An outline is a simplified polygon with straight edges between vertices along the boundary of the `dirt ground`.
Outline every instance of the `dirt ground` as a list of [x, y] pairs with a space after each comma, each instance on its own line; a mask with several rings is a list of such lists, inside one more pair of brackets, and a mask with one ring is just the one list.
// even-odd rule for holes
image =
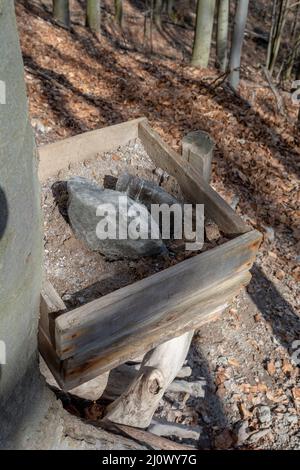
[[295, 125], [297, 106], [292, 104], [287, 83], [282, 93], [285, 109], [284, 115], [277, 112], [276, 100], [261, 71], [261, 65], [264, 61], [266, 45], [264, 40], [255, 38], [253, 31], [259, 29], [262, 35], [268, 33], [270, 14], [266, 1], [251, 2], [245, 45], [240, 94], [233, 94], [212, 67], [204, 70], [197, 70], [189, 66], [192, 38], [192, 25], [173, 25], [166, 23], [162, 32], [154, 31], [153, 55], [145, 52], [143, 37], [142, 2], [127, 2], [124, 32], [117, 31], [112, 19], [112, 2], [103, 1], [103, 35], [100, 43], [84, 28], [81, 2], [72, 0], [73, 26], [69, 32], [52, 23], [49, 0], [17, 0], [17, 10], [32, 122], [40, 145], [83, 132], [144, 115], [165, 140], [178, 151], [183, 135], [198, 128], [208, 131], [216, 142], [212, 184], [249, 224], [263, 233], [264, 240], [254, 267], [252, 280], [246, 291], [238, 298], [220, 320], [204, 327], [196, 334], [188, 360], [193, 372], [190, 381], [204, 377], [207, 383], [205, 397], [197, 400], [184, 396], [163, 398], [158, 414], [172, 421], [201, 426], [203, 431], [199, 443], [199, 448], [254, 448], [287, 449], [300, 448], [299, 418], [300, 410], [300, 390], [298, 360], [300, 333], [299, 302], [300, 257], [299, 198], [299, 164], [300, 140]]

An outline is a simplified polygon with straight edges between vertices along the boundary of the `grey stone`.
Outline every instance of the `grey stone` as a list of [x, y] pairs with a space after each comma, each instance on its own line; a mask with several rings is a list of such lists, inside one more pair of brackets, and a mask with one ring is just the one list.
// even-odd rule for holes
[[[85, 242], [91, 250], [98, 251], [111, 260], [124, 258], [135, 259], [139, 257], [156, 255], [167, 250], [161, 239], [154, 240], [150, 240], [151, 230], [150, 226], [155, 223], [148, 212], [146, 216], [141, 212], [141, 217], [142, 221], [148, 224], [148, 239], [118, 239], [118, 228], [121, 222], [125, 221], [126, 213], [119, 210], [119, 198], [126, 195], [120, 192], [102, 188], [95, 183], [85, 178], [79, 177], [74, 177], [67, 182], [68, 198], [68, 214], [71, 225], [77, 238]], [[117, 215], [117, 239], [100, 239], [97, 235], [96, 230], [98, 225], [101, 220], [101, 216], [97, 215], [97, 208], [104, 204], [110, 204], [115, 208]], [[146, 208], [133, 200], [127, 196], [127, 204], [128, 210], [133, 207], [145, 213]], [[134, 218], [128, 216], [127, 227], [130, 233], [130, 224]], [[112, 222], [113, 216], [108, 215], [105, 220]]]
[[287, 415], [285, 419], [290, 423], [293, 425], [298, 423], [298, 419], [297, 415], [293, 414], [289, 414], [291, 415]]
[[271, 411], [269, 407], [267, 406], [260, 406], [258, 409], [258, 417], [259, 421], [263, 424], [268, 423], [270, 422], [272, 418], [271, 415]]

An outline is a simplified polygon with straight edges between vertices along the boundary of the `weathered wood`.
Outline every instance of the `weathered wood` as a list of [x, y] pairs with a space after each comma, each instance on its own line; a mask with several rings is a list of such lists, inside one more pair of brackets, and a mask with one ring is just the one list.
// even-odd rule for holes
[[[110, 402], [118, 398], [123, 393], [124, 393], [131, 383], [136, 378], [141, 364], [133, 364], [125, 363], [111, 370], [107, 386], [101, 398], [109, 402]], [[167, 392], [179, 393], [182, 392], [188, 393], [192, 392], [191, 395], [199, 395], [200, 389], [203, 389], [204, 385], [205, 385], [203, 380], [196, 382], [188, 382], [184, 379], [191, 376], [191, 367], [185, 366], [176, 373], [176, 380], [173, 381], [167, 389]]]
[[192, 439], [198, 441], [201, 435], [202, 428], [198, 427], [194, 427], [186, 426], [181, 424], [156, 421], [152, 421], [148, 431], [156, 435], [165, 437], [167, 436], [172, 437], [176, 437], [182, 439]]
[[153, 350], [148, 352], [145, 356], [137, 375], [124, 393], [107, 408], [105, 415], [110, 421], [120, 424], [124, 424], [140, 428], [144, 428], [148, 427], [157, 408], [160, 400], [168, 387], [172, 383], [178, 372], [181, 368], [188, 352], [193, 335], [193, 331], [190, 331], [185, 334], [162, 344]]
[[138, 137], [138, 123], [145, 121], [145, 117], [111, 126], [85, 133], [47, 145], [39, 147], [39, 175], [40, 181], [44, 181], [48, 178], [55, 175], [61, 170], [68, 167], [70, 164], [80, 162], [89, 159], [96, 158], [98, 154], [115, 149], [121, 145], [125, 145], [130, 141]]
[[[66, 307], [59, 295], [52, 285], [48, 280], [44, 280], [41, 293], [40, 316], [39, 332], [38, 337], [40, 353], [46, 364], [40, 364], [40, 369], [49, 385], [63, 388], [63, 383], [61, 380], [61, 374], [62, 362], [55, 352], [54, 346], [51, 341], [52, 333], [52, 326], [54, 325], [55, 317], [65, 311]], [[109, 370], [107, 372], [68, 391], [79, 397], [95, 401], [100, 398], [107, 385], [109, 374]]]
[[229, 235], [236, 235], [245, 233], [252, 229], [233, 211], [233, 210], [205, 180], [199, 171], [198, 171], [181, 156], [171, 149], [149, 125], [144, 121], [139, 123], [139, 136], [147, 152], [153, 161], [160, 167], [176, 178], [184, 194], [191, 202], [204, 204], [206, 215], [212, 218], [217, 224], [223, 233]]
[[141, 443], [152, 449], [157, 450], [176, 450], [180, 451], [189, 450], [196, 450], [194, 447], [187, 445], [177, 443], [167, 439], [163, 437], [158, 436], [147, 431], [124, 425], [120, 424], [111, 423], [108, 421], [104, 421], [99, 424], [105, 429], [116, 432], [121, 432], [123, 435]]
[[54, 342], [54, 322], [57, 315], [65, 311], [66, 311], [66, 306], [57, 292], [52, 285], [48, 280], [44, 280], [42, 287], [40, 305], [40, 313], [39, 326], [44, 332], [48, 339]]
[[184, 261], [161, 272], [111, 293], [99, 299], [64, 314], [57, 318], [55, 324], [55, 342], [57, 355], [62, 359], [87, 352], [95, 348], [103, 351], [112, 344], [122, 338], [130, 335], [134, 336], [140, 328], [144, 328], [148, 325], [158, 324], [175, 309], [177, 318], [182, 315], [180, 304], [185, 303], [190, 297], [208, 292], [215, 296], [212, 287], [216, 288], [219, 283], [232, 276], [251, 267], [261, 238], [260, 232], [252, 231], [226, 243], [214, 249]]
[[243, 287], [249, 283], [251, 277], [250, 273], [246, 271], [228, 279], [219, 285], [213, 285], [211, 291], [195, 296], [177, 307], [173, 307], [167, 316], [163, 310], [161, 320], [145, 323], [134, 331], [121, 337], [100, 349], [100, 344], [94, 349], [67, 359], [63, 361], [62, 376], [65, 389], [72, 388], [86, 381], [131, 359], [140, 354], [149, 350], [161, 343], [201, 326], [206, 323], [214, 320], [222, 313], [232, 299]]
[[[42, 296], [39, 342], [43, 355], [60, 386], [66, 390], [73, 389], [113, 368], [150, 350], [175, 337], [177, 342], [181, 341], [180, 336], [217, 317], [240, 289], [249, 282], [250, 276], [248, 271], [252, 265], [260, 242], [260, 233], [251, 230], [242, 220], [208, 184], [209, 172], [199, 160], [188, 162], [169, 147], [149, 125], [145, 117], [82, 135], [40, 148], [40, 178], [43, 180], [76, 162], [94, 158], [99, 154], [125, 144], [139, 136], [149, 155], [157, 166], [175, 177], [190, 202], [204, 203], [207, 217], [211, 217], [225, 234], [241, 236], [223, 245], [179, 264], [72, 311], [60, 314], [63, 309], [57, 298], [52, 304], [51, 296], [45, 303], [48, 294]], [[209, 153], [208, 149], [199, 156], [203, 162]]]
[[188, 161], [195, 169], [199, 171], [205, 180], [209, 183], [211, 175], [211, 171], [212, 161], [213, 155], [214, 143], [209, 134], [203, 131], [199, 130], [188, 133], [188, 134], [182, 138], [182, 157]]

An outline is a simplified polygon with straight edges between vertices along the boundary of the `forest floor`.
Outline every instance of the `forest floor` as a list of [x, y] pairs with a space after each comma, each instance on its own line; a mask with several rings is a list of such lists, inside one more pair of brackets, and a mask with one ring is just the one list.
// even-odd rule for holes
[[270, 13], [266, 1], [252, 2], [248, 23], [243, 57], [242, 78], [239, 94], [233, 93], [214, 68], [212, 59], [209, 69], [198, 70], [189, 66], [193, 31], [192, 25], [183, 26], [166, 23], [162, 31], [153, 30], [153, 53], [149, 52], [143, 36], [143, 2], [126, 1], [124, 29], [121, 33], [113, 22], [112, 2], [103, 1], [103, 34], [100, 42], [86, 30], [81, 0], [71, 0], [73, 26], [69, 32], [52, 22], [50, 0], [17, 0], [17, 12], [29, 99], [30, 112], [39, 145], [90, 130], [146, 115], [151, 124], [174, 149], [179, 150], [182, 137], [191, 130], [203, 129], [209, 132], [216, 142], [214, 158], [212, 186], [229, 202], [233, 203], [237, 210], [252, 227], [261, 231], [264, 238], [249, 287], [219, 321], [202, 328], [195, 337], [188, 361], [193, 370], [193, 378], [206, 377], [206, 398], [182, 402], [172, 408], [165, 402], [166, 416], [169, 420], [201, 425], [203, 432], [198, 446], [206, 448], [300, 448], [299, 420], [300, 416], [300, 388], [296, 341], [300, 340], [299, 287], [300, 276], [299, 173], [300, 135], [295, 125], [298, 108], [292, 102], [290, 92], [281, 90], [285, 111], [278, 112], [278, 103], [264, 76], [261, 66], [264, 62]]

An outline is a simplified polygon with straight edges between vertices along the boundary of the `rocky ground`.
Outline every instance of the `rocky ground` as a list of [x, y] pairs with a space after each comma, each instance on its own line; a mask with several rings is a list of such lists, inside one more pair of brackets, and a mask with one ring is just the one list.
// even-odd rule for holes
[[[165, 397], [157, 414], [173, 421], [202, 427], [199, 446], [206, 448], [254, 448], [287, 449], [300, 447], [299, 425], [300, 395], [298, 352], [300, 337], [299, 298], [300, 261], [299, 254], [300, 235], [299, 224], [299, 161], [300, 147], [299, 132], [295, 126], [297, 107], [291, 103], [288, 87], [281, 92], [285, 108], [284, 114], [278, 113], [276, 100], [260, 69], [265, 55], [265, 41], [256, 41], [250, 33], [258, 25], [264, 33], [268, 31], [270, 15], [265, 1], [252, 2], [246, 36], [241, 87], [238, 95], [231, 92], [213, 68], [199, 71], [190, 67], [188, 61], [193, 28], [166, 25], [165, 36], [155, 33], [153, 55], [146, 54], [140, 36], [139, 12], [131, 6], [128, 11], [127, 30], [119, 35], [112, 27], [110, 2], [104, 2], [105, 30], [100, 44], [84, 29], [81, 3], [74, 0], [74, 25], [71, 31], [64, 30], [51, 22], [50, 1], [21, 0], [16, 3], [32, 120], [38, 143], [42, 144], [82, 132], [145, 115], [165, 140], [178, 150], [183, 135], [194, 129], [205, 129], [216, 141], [212, 185], [252, 226], [263, 233], [264, 238], [249, 287], [219, 320], [202, 328], [195, 337], [188, 361], [193, 370], [190, 380], [206, 379], [205, 397], [196, 399], [185, 395]], [[85, 414], [89, 415], [92, 405], [87, 403]], [[136, 36], [128, 33], [135, 23]]]

